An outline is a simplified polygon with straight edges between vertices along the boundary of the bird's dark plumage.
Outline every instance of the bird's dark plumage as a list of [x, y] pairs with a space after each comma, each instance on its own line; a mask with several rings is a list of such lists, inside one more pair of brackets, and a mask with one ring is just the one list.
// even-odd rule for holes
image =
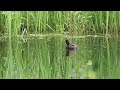
[[77, 50], [78, 48], [79, 47], [75, 44], [70, 44], [69, 40], [67, 40], [65, 41], [67, 46], [66, 47], [67, 50]]

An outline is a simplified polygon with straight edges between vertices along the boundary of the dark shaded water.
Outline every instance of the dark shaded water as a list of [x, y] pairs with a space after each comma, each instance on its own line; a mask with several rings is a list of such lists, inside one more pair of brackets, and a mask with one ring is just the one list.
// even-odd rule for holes
[[96, 78], [120, 78], [120, 63], [119, 65], [120, 58], [119, 53], [120, 55], [120, 42], [118, 38], [106, 38], [102, 37], [98, 38], [99, 37], [93, 38], [95, 37], [75, 38], [69, 38], [70, 42], [73, 43], [77, 44], [80, 48], [76, 51], [72, 51], [66, 52], [66, 47], [65, 40], [67, 39], [60, 37], [48, 37], [44, 38], [30, 38], [27, 42], [23, 42], [23, 40], [17, 39], [16, 38], [11, 40], [4, 40], [0, 41], [0, 78], [63, 78], [61, 79], [68, 78]]

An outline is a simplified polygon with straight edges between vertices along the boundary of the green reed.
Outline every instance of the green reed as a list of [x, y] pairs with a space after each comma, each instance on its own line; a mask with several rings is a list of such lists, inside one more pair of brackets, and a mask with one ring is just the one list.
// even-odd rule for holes
[[[77, 12], [73, 11], [11, 11], [11, 18], [12, 36], [19, 34], [20, 30], [20, 26], [23, 25], [24, 25], [24, 28], [26, 28], [29, 34], [32, 33], [36, 34], [41, 33], [63, 33], [65, 29], [65, 25], [67, 26], [69, 31], [71, 32], [75, 32], [79, 35], [90, 34], [109, 34], [113, 34], [118, 35], [120, 26], [120, 20], [119, 16], [120, 12], [118, 11], [75, 11]], [[7, 14], [7, 11], [2, 11], [0, 12], [1, 22], [0, 21], [1, 29], [2, 33], [3, 31], [6, 32], [7, 26], [4, 22], [10, 21], [8, 20], [10, 19], [6, 18]]]
[[[0, 52], [2, 55], [0, 60], [1, 64], [1, 68], [0, 66], [1, 75], [0, 73], [1, 78], [26, 78], [33, 79], [31, 78], [50, 79], [54, 79], [59, 78], [63, 79], [78, 78], [103, 78], [101, 79], [108, 78], [119, 78], [120, 73], [119, 66], [119, 42], [117, 37], [112, 38], [108, 38], [100, 37], [102, 38], [97, 37], [97, 38], [92, 37], [78, 38], [67, 38], [70, 39], [70, 42], [75, 43], [79, 46], [79, 48], [77, 52], [71, 52], [69, 56], [66, 56], [66, 51], [65, 38], [61, 37], [49, 36], [45, 38], [32, 38], [25, 42], [18, 38], [17, 39], [11, 38], [6, 46], [4, 45], [6, 49], [0, 48], [2, 52]], [[1, 53], [3, 52], [7, 53], [5, 54]]]
[[[119, 78], [119, 57], [118, 55], [119, 51], [119, 47], [118, 43], [119, 40], [117, 36], [119, 35], [120, 21], [120, 12], [118, 11], [82, 11], [78, 12], [72, 11], [73, 12], [65, 11], [20, 11], [22, 12], [16, 11], [7, 11], [5, 12], [1, 11], [0, 14], [0, 33], [3, 33], [8, 35], [7, 51], [6, 58], [1, 67], [4, 71], [1, 70], [1, 76], [4, 78], [43, 78], [79, 78]], [[73, 42], [78, 43], [78, 45], [83, 48], [81, 49], [80, 47], [80, 53], [79, 51], [76, 55], [75, 53], [69, 56], [70, 57], [65, 56], [65, 47], [66, 47], [64, 42], [67, 37], [63, 39], [62, 37], [54, 38], [54, 36], [53, 35], [52, 39], [48, 36], [44, 41], [42, 37], [38, 39], [27, 38], [26, 42], [22, 42], [21, 38], [17, 38], [15, 37], [19, 35], [20, 30], [22, 24], [23, 25], [25, 26], [23, 27], [27, 29], [27, 35], [32, 34], [58, 33], [63, 33], [65, 29], [65, 25], [67, 26], [70, 33], [72, 32], [76, 35], [98, 34], [102, 34], [106, 35], [105, 39], [100, 40], [96, 40], [96, 38], [84, 38], [80, 39], [74, 38], [70, 35], [70, 41]], [[111, 39], [107, 37], [107, 35], [112, 35], [116, 37], [117, 38], [113, 40], [113, 43], [110, 42]], [[93, 74], [94, 77], [90, 76]], [[33, 43], [34, 39], [36, 41]], [[97, 49], [92, 49], [95, 47]], [[1, 59], [2, 61], [5, 57]], [[12, 39], [15, 38], [15, 40]], [[101, 45], [99, 46], [96, 45]]]
[[[9, 37], [8, 46], [9, 44], [8, 49], [8, 64], [7, 71], [6, 78], [12, 78], [13, 76], [13, 72], [14, 68], [13, 70], [13, 64], [12, 66], [13, 62], [12, 51], [11, 38], [12, 33], [11, 32], [12, 29], [11, 28], [12, 14], [10, 11], [6, 13], [6, 17], [7, 21], [6, 22], [8, 35]], [[9, 77], [8, 75], [9, 73]]]
[[115, 78], [119, 78], [119, 74], [118, 71], [119, 73], [118, 67], [119, 69], [118, 61], [119, 63], [119, 51], [118, 46], [119, 48], [118, 42], [118, 38], [104, 38], [99, 41], [99, 40], [96, 41], [100, 43], [97, 44], [96, 42], [96, 44], [101, 46], [95, 50], [93, 54], [95, 54], [93, 55], [98, 57], [94, 58], [96, 60], [93, 62], [96, 62], [96, 64], [94, 64], [94, 68], [96, 67], [95, 71], [97, 71], [98, 78], [103, 78], [101, 79], [108, 78], [112, 79]]

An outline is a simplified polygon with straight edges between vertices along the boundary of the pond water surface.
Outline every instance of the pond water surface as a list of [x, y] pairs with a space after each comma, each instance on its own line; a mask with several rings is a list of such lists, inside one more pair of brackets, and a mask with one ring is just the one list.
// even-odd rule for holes
[[62, 37], [52, 36], [51, 37], [41, 38], [31, 38], [26, 41], [28, 42], [24, 42], [23, 40], [16, 38], [10, 40], [8, 39], [4, 40], [0, 40], [0, 78], [4, 79], [5, 78], [16, 78], [25, 79], [23, 78], [32, 79], [30, 78], [37, 79], [88, 79], [95, 78], [93, 79], [116, 78], [120, 78], [120, 42], [118, 38], [114, 38], [96, 37], [73, 38], [68, 38], [72, 44], [73, 43], [74, 43], [78, 45], [79, 49], [76, 51], [70, 51], [68, 56], [66, 52], [66, 46], [65, 42], [66, 38]]

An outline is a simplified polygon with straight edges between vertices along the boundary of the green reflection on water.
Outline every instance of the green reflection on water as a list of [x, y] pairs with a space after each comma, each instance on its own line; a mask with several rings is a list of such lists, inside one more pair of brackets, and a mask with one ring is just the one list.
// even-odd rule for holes
[[52, 36], [51, 38], [50, 36], [45, 38], [39, 39], [41, 38], [35, 38], [27, 40], [27, 42], [23, 42], [22, 40], [16, 39], [11, 39], [11, 41], [8, 40], [0, 41], [0, 78], [26, 78], [31, 79], [29, 78], [46, 79], [58, 79], [56, 78], [65, 79], [69, 79], [73, 78], [78, 79], [95, 78], [120, 78], [120, 74], [119, 55], [120, 52], [119, 47], [120, 47], [118, 38], [114, 38], [94, 37], [74, 38], [69, 38], [70, 42], [75, 43], [80, 47], [77, 51], [71, 51], [69, 55], [70, 56], [66, 56], [66, 47], [65, 40], [67, 40], [63, 37], [57, 37]]

